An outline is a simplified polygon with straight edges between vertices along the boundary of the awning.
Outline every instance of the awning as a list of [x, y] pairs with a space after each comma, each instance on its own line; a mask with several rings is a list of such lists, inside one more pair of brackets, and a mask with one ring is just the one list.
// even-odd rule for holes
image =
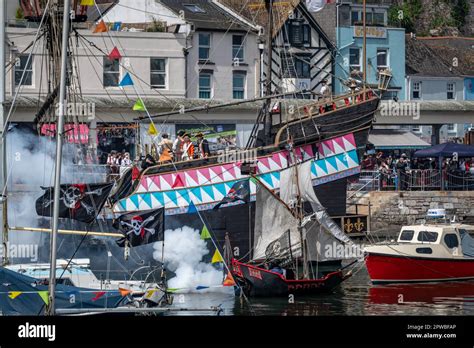
[[382, 130], [378, 129], [371, 132], [369, 136], [369, 143], [373, 144], [376, 149], [383, 150], [394, 150], [398, 149], [403, 150], [407, 150], [414, 149], [412, 150], [423, 149], [431, 146], [430, 144], [424, 141], [420, 138], [411, 132], [407, 131], [401, 131], [389, 129], [384, 129]]
[[446, 157], [450, 158], [456, 155], [458, 157], [474, 157], [474, 146], [470, 145], [461, 144], [453, 143], [443, 143], [445, 144], [440, 144], [429, 148], [422, 151], [418, 151], [415, 153], [415, 157], [429, 158]]

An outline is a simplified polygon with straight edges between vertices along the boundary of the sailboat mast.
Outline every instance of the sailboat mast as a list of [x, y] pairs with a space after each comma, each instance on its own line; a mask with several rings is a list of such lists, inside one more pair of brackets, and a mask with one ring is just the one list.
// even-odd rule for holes
[[[267, 54], [268, 58], [267, 60], [266, 85], [266, 90], [265, 94], [267, 97], [272, 95], [272, 72], [273, 50], [272, 44], [273, 40], [273, 0], [265, 0], [265, 3], [268, 15], [267, 42]], [[265, 105], [265, 111], [266, 115], [264, 124], [265, 144], [268, 145], [271, 143], [271, 133], [272, 121], [271, 108], [272, 100], [267, 98]]]
[[[5, 252], [8, 244], [8, 232], [7, 193], [7, 163], [6, 140], [6, 133], [8, 129], [5, 123], [5, 105], [6, 93], [5, 89], [6, 69], [5, 59], [6, 53], [6, 4], [7, 0], [0, 0], [0, 66], [2, 70], [2, 74], [0, 74], [0, 143], [1, 173], [0, 183], [2, 188], [2, 239]], [[4, 257], [3, 264], [9, 264], [8, 253], [4, 252]]]
[[366, 47], [367, 42], [366, 21], [366, 0], [363, 0], [363, 93], [363, 100], [366, 100], [366, 89], [367, 69], [367, 45]]
[[70, 26], [70, 0], [64, 0], [63, 19], [62, 45], [61, 52], [61, 67], [60, 90], [57, 127], [56, 152], [54, 187], [54, 202], [52, 227], [51, 242], [51, 251], [49, 289], [49, 304], [47, 310], [48, 315], [55, 315], [55, 301], [54, 297], [56, 285], [56, 264], [57, 240], [59, 216], [60, 182], [61, 176], [62, 154], [63, 136], [65, 109], [67, 101], [66, 88], [68, 48]]

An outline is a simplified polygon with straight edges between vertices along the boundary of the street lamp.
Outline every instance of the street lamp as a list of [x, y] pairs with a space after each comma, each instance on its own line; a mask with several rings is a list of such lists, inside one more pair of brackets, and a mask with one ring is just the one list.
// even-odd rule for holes
[[386, 91], [388, 88], [391, 80], [393, 76], [391, 70], [387, 68], [380, 71], [379, 72], [379, 78], [378, 89], [382, 91]]

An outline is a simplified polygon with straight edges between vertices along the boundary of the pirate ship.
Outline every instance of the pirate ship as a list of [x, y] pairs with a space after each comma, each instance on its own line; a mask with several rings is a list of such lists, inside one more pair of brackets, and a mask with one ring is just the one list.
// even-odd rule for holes
[[[342, 96], [319, 96], [319, 100], [311, 100], [292, 113], [286, 94], [272, 95], [272, 65], [267, 63], [266, 97], [220, 105], [210, 105], [184, 110], [184, 114], [203, 110], [210, 112], [221, 107], [257, 100], [263, 101], [263, 106], [258, 115], [254, 127], [244, 151], [253, 151], [258, 155], [253, 163], [233, 161], [223, 162], [219, 156], [159, 165], [147, 169], [141, 176], [133, 192], [117, 201], [113, 208], [114, 213], [135, 212], [164, 207], [167, 215], [167, 227], [174, 228], [184, 225], [197, 226], [201, 223], [198, 218], [188, 212], [193, 205], [202, 213], [221, 245], [227, 232], [244, 259], [250, 259], [254, 237], [253, 224], [255, 213], [255, 191], [251, 192], [251, 202], [237, 201], [223, 206], [217, 210], [213, 209], [229, 192], [235, 183], [253, 174], [277, 194], [282, 186], [280, 181], [281, 173], [290, 166], [288, 146], [292, 146], [299, 161], [311, 161], [311, 178], [315, 191], [322, 203], [333, 215], [345, 215], [347, 181], [360, 173], [359, 159], [364, 151], [380, 99], [379, 93], [386, 89], [390, 80], [390, 73], [386, 71], [386, 78], [382, 78], [377, 92], [365, 84], [365, 72], [361, 82], [354, 79], [349, 82], [350, 91]], [[273, 13], [274, 1], [268, 0], [264, 2], [268, 14], [267, 47], [266, 60], [272, 62], [273, 48]], [[274, 101], [281, 101], [283, 106], [279, 115], [273, 112]], [[173, 115], [179, 112], [168, 112], [148, 117], [152, 119]]]

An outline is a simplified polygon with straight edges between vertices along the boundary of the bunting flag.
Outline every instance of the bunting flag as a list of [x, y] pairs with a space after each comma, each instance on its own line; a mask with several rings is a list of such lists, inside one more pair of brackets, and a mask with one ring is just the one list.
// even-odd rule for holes
[[122, 296], [124, 297], [128, 295], [132, 292], [131, 290], [119, 288], [119, 291], [121, 295]]
[[[87, 223], [93, 222], [103, 207], [114, 185], [113, 183], [110, 184], [84, 184], [60, 185], [59, 217], [63, 218], [67, 218]], [[54, 204], [54, 187], [42, 188], [46, 192], [36, 200], [36, 211], [39, 216], [43, 216], [52, 217]]]
[[166, 292], [171, 293], [177, 292], [178, 291], [182, 289], [178, 288], [168, 288], [166, 291]]
[[133, 81], [129, 73], [127, 72], [126, 74], [120, 82], [119, 85], [119, 87], [132, 86], [134, 85]]
[[196, 290], [200, 290], [209, 289], [209, 287], [207, 286], [198, 286], [197, 285]]
[[148, 134], [154, 136], [158, 135], [158, 132], [154, 124], [155, 123], [150, 123], [150, 125], [148, 129]]
[[172, 186], [172, 188], [178, 188], [185, 187], [185, 184], [180, 174], [179, 173], [176, 177], [176, 178]]
[[229, 271], [226, 277], [223, 282], [223, 286], [235, 286], [236, 284], [234, 278], [232, 276], [230, 271]]
[[189, 214], [193, 214], [198, 212], [198, 211], [193, 201], [191, 201], [190, 205], [189, 205], [187, 213]]
[[124, 247], [127, 240], [131, 247], [139, 246], [159, 241], [163, 241], [164, 237], [164, 218], [165, 220], [164, 208], [160, 208], [160, 209], [142, 212], [131, 213], [122, 215], [114, 222], [113, 226], [121, 232], [125, 236], [115, 242], [121, 247]]
[[213, 255], [211, 263], [213, 264], [216, 263], [224, 262], [224, 261], [218, 249], [216, 249], [214, 255]]
[[[113, 61], [114, 60], [118, 60], [122, 58], [122, 56], [119, 51], [117, 47], [114, 47], [112, 51], [110, 52], [108, 56], [109, 60]], [[128, 73], [127, 74], [128, 76]]]
[[145, 106], [143, 102], [140, 97], [140, 99], [137, 100], [133, 107], [133, 111], [146, 111], [146, 110]]
[[97, 33], [103, 33], [108, 31], [108, 28], [104, 21], [102, 20], [95, 28], [93, 32], [94, 34]]
[[14, 299], [20, 295], [21, 294], [23, 293], [20, 291], [10, 291], [8, 294], [8, 296], [10, 299]]
[[96, 297], [92, 298], [92, 301], [96, 301], [98, 300], [106, 294], [106, 292], [104, 291], [98, 291], [100, 292], [96, 292], [92, 293], [96, 295], [94, 296]]
[[93, 0], [81, 0], [81, 1], [80, 5], [83, 6], [93, 6], [95, 5], [95, 1]]
[[120, 31], [122, 24], [122, 22], [114, 22], [112, 29], [114, 31]]
[[201, 233], [200, 238], [202, 240], [211, 239], [211, 236], [206, 226], [207, 225], [204, 225]]
[[49, 296], [48, 291], [39, 291], [38, 294], [41, 298], [45, 304], [46, 305], [50, 304], [49, 303]]

